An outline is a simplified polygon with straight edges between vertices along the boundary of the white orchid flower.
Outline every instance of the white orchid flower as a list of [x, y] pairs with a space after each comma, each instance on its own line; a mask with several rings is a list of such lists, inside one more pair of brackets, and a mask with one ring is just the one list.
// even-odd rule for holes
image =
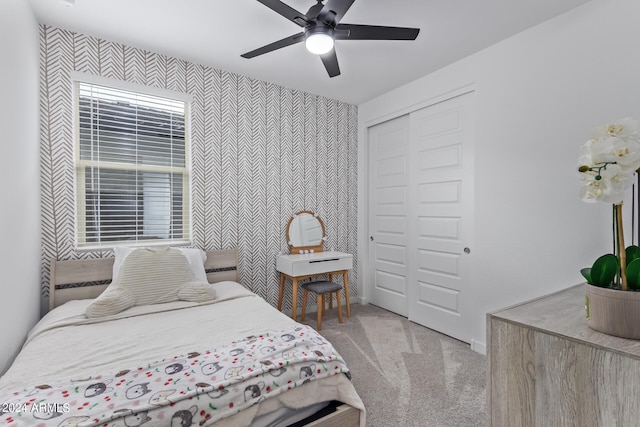
[[618, 164], [610, 164], [600, 172], [602, 180], [611, 181], [615, 187], [621, 186], [622, 191], [623, 190], [629, 187], [633, 182], [633, 171], [629, 171], [629, 170], [622, 167]]
[[638, 122], [630, 118], [623, 118], [609, 124], [598, 127], [594, 131], [593, 137], [582, 145], [579, 152], [579, 165], [580, 177], [584, 184], [581, 190], [581, 196], [584, 201], [589, 202], [600, 201], [617, 204], [621, 202], [624, 197], [624, 191], [632, 185], [636, 171], [640, 168], [640, 136], [638, 132]]
[[640, 166], [640, 142], [637, 140], [616, 138], [616, 140], [613, 145], [613, 153], [617, 158], [617, 164], [626, 169], [630, 169], [632, 171], [636, 171]]
[[627, 117], [616, 120], [615, 122], [599, 126], [593, 130], [594, 138], [601, 138], [610, 136], [624, 138], [636, 138], [638, 131], [638, 122], [634, 119]]
[[624, 197], [624, 192], [633, 182], [633, 172], [623, 168], [616, 164], [608, 164], [598, 172], [592, 171], [581, 173], [581, 177], [585, 184], [581, 190], [582, 201], [589, 202], [603, 201], [603, 202], [616, 204], [621, 202]]
[[624, 196], [622, 193], [613, 189], [609, 182], [600, 180], [599, 182], [594, 180], [585, 185], [581, 189], [581, 197], [584, 202], [593, 203], [599, 201], [608, 203], [617, 204], [623, 200]]
[[615, 162], [619, 159], [617, 157], [614, 153], [614, 147], [615, 139], [611, 138], [592, 138], [580, 147], [580, 164], [587, 165], [595, 165], [600, 163]]

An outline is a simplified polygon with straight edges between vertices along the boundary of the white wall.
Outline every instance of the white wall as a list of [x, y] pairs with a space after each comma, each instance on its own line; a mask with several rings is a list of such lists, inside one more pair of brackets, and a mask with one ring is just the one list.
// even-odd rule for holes
[[27, 332], [40, 317], [40, 224], [39, 125], [38, 107], [39, 103], [39, 52], [38, 27], [29, 5], [25, 0], [1, 0], [0, 5], [0, 91], [0, 144], [3, 151], [0, 160], [0, 191], [1, 209], [0, 234], [1, 238], [0, 261], [0, 324], [2, 328], [2, 344], [0, 348], [0, 374], [6, 370], [23, 343]]
[[[475, 156], [475, 232], [472, 256], [474, 264], [475, 312], [473, 319], [473, 348], [481, 352], [485, 350], [485, 316], [487, 312], [582, 282], [579, 269], [590, 265], [598, 254], [610, 251], [610, 206], [585, 204], [579, 199], [576, 169], [578, 147], [588, 138], [590, 127], [624, 116], [640, 118], [640, 26], [637, 21], [640, 11], [640, 3], [635, 0], [594, 0], [584, 5], [420, 79], [359, 106], [360, 178], [360, 266], [364, 265], [366, 254], [366, 127], [461, 86], [472, 84], [476, 89], [477, 125]], [[364, 266], [362, 273], [365, 303], [367, 284]]]

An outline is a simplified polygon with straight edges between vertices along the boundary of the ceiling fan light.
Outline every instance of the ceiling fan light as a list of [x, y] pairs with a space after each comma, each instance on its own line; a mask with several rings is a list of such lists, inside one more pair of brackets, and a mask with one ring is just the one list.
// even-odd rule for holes
[[332, 50], [334, 45], [334, 41], [332, 37], [326, 33], [316, 32], [307, 36], [305, 41], [305, 45], [308, 51], [314, 54], [320, 55], [328, 53]]

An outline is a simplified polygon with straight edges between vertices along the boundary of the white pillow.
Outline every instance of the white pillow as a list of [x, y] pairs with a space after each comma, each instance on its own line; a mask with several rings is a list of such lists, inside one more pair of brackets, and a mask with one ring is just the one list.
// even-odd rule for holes
[[[206, 252], [200, 249], [194, 248], [176, 248], [186, 256], [191, 269], [198, 280], [203, 282], [208, 283], [206, 271], [204, 265], [207, 258]], [[113, 249], [115, 257], [112, 276], [115, 279], [117, 273], [124, 259], [132, 250], [136, 249], [136, 247], [120, 246], [115, 246]]]
[[164, 303], [180, 300], [202, 302], [215, 298], [215, 293], [212, 285], [197, 279], [185, 254], [176, 248], [165, 247], [133, 248], [122, 258], [112, 282], [106, 290], [88, 306], [85, 312], [87, 317], [93, 318], [111, 315], [135, 306]]

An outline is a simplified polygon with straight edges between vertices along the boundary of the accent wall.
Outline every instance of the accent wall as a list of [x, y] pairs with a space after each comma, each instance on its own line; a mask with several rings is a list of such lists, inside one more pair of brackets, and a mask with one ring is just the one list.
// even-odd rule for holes
[[[277, 303], [278, 275], [275, 269], [275, 259], [279, 253], [289, 253], [284, 230], [293, 212], [306, 209], [319, 212], [327, 228], [326, 249], [332, 248], [357, 255], [357, 154], [358, 110], [357, 106], [136, 48], [49, 26], [40, 26], [41, 56], [41, 72], [42, 260], [42, 294], [44, 311], [48, 300], [49, 263], [51, 259], [74, 259], [112, 256], [111, 251], [77, 251], [75, 245], [74, 133], [72, 82], [70, 76], [73, 71], [190, 94], [193, 98], [191, 105], [191, 201], [193, 246], [206, 250], [239, 247], [240, 282], [273, 305]], [[356, 296], [359, 289], [355, 265], [349, 279], [352, 296]], [[285, 309], [290, 310], [290, 302], [285, 299]]]

